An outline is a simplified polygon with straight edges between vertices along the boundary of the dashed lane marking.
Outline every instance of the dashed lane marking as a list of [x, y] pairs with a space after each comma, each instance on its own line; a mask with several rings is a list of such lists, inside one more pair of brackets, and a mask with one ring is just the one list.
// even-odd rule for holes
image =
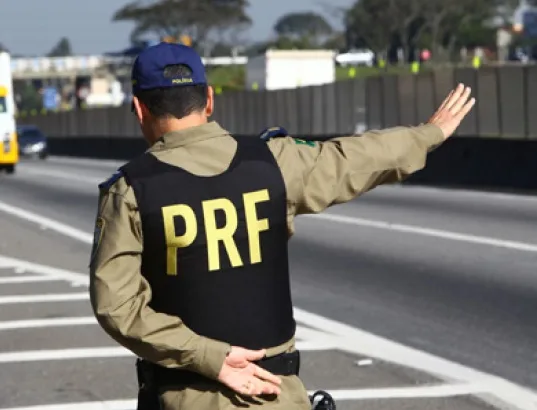
[[[43, 361], [58, 361], [84, 359], [97, 358], [115, 358], [130, 357], [135, 355], [129, 350], [122, 347], [98, 347], [96, 348], [85, 348], [57, 349], [43, 350], [6, 352], [0, 353], [0, 363], [42, 362]], [[337, 346], [333, 344], [323, 343], [318, 343], [314, 341], [306, 341], [298, 340], [296, 343], [297, 348], [303, 351], [318, 351], [335, 349]]]
[[81, 292], [79, 293], [48, 294], [32, 295], [18, 295], [0, 296], [0, 305], [11, 304], [38, 303], [64, 302], [71, 301], [89, 300], [89, 296], [88, 292]]
[[51, 278], [55, 280], [60, 279], [75, 285], [89, 286], [89, 279], [88, 275], [83, 274], [63, 269], [55, 268], [44, 265], [21, 260], [0, 255], [0, 266], [4, 265], [6, 267], [17, 268]]
[[38, 319], [8, 321], [0, 322], [0, 330], [32, 329], [73, 326], [90, 325], [97, 325], [98, 323], [95, 317], [70, 317], [68, 318]]
[[383, 221], [365, 219], [328, 213], [324, 214], [310, 215], [304, 215], [303, 218], [322, 220], [344, 224], [393, 231], [403, 233], [412, 234], [450, 240], [458, 242], [462, 242], [497, 247], [519, 251], [537, 253], [537, 244], [507, 240], [495, 238], [461, 233], [439, 229], [435, 229], [418, 226], [400, 224]]
[[31, 283], [44, 282], [59, 281], [63, 279], [59, 278], [55, 278], [51, 276], [45, 276], [36, 275], [32, 276], [20, 276], [4, 277], [0, 277], [0, 284], [18, 284]]

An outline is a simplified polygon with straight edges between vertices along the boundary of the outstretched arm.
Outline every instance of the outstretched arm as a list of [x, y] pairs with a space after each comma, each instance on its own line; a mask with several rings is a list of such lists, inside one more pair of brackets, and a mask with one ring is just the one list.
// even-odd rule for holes
[[330, 206], [348, 201], [364, 193], [381, 184], [399, 182], [425, 167], [427, 154], [451, 136], [476, 102], [473, 98], [469, 100], [470, 89], [460, 85], [451, 92], [426, 124], [414, 127], [398, 127], [382, 130], [370, 131], [360, 135], [332, 139], [324, 142], [312, 142], [308, 143], [290, 137], [270, 139], [268, 143], [282, 171], [288, 192], [288, 212], [290, 220], [294, 215], [321, 212]]

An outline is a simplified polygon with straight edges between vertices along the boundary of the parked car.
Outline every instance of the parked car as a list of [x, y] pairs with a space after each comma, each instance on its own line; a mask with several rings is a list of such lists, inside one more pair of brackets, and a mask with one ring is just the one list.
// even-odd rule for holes
[[31, 125], [23, 125], [17, 127], [17, 131], [20, 156], [27, 157], [37, 157], [43, 160], [47, 158], [48, 154], [48, 143], [47, 138], [38, 127]]

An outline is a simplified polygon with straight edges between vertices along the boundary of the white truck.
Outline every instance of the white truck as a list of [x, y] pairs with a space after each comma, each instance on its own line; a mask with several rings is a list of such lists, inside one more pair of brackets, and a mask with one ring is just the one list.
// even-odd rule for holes
[[269, 50], [264, 54], [249, 59], [246, 68], [246, 83], [249, 90], [269, 90], [292, 89], [300, 87], [314, 86], [333, 83], [336, 77], [335, 66], [335, 52], [331, 50]]
[[13, 84], [11, 68], [11, 58], [9, 53], [0, 50], [0, 170], [4, 170], [9, 174], [14, 173], [16, 165], [19, 160], [19, 151], [16, 131], [15, 110], [15, 105], [13, 89]]

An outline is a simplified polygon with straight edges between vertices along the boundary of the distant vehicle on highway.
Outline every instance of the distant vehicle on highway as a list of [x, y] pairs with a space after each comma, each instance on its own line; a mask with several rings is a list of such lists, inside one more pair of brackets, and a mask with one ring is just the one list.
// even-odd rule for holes
[[336, 61], [340, 66], [358, 65], [373, 66], [375, 59], [375, 54], [371, 50], [365, 49], [359, 49], [357, 50], [351, 50], [345, 53], [340, 54], [336, 56]]
[[0, 51], [0, 171], [4, 170], [10, 174], [14, 173], [19, 160], [18, 153], [15, 116], [15, 108], [13, 88], [13, 82], [11, 72], [11, 56], [6, 52]]
[[24, 157], [36, 157], [43, 160], [47, 158], [48, 154], [48, 143], [46, 135], [37, 127], [32, 125], [19, 125], [17, 129], [20, 155]]

